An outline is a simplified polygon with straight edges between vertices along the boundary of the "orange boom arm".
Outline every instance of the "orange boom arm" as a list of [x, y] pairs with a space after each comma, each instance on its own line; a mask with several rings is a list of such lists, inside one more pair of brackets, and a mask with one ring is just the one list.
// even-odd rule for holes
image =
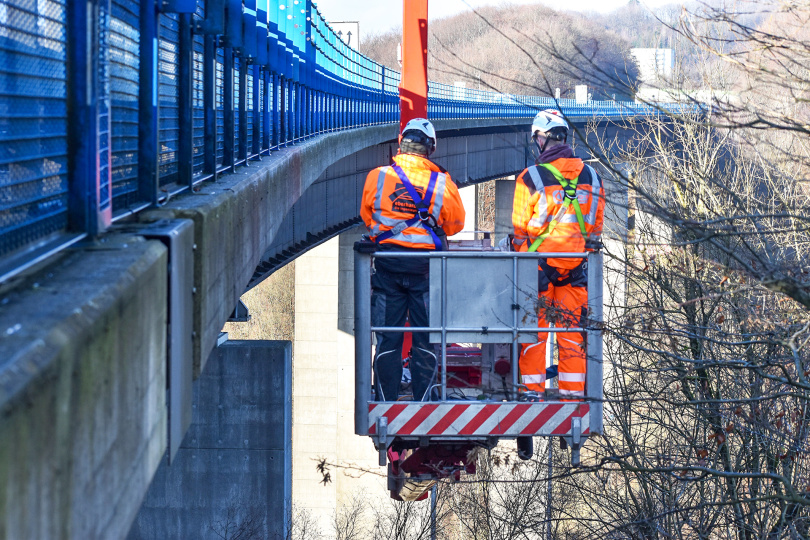
[[416, 118], [427, 118], [427, 56], [428, 0], [403, 0], [402, 74], [399, 88], [400, 98], [400, 133], [409, 120]]

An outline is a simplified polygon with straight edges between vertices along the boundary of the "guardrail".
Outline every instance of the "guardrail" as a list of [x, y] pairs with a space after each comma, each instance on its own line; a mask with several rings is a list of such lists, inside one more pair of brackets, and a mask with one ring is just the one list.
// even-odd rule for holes
[[[324, 132], [398, 121], [398, 73], [374, 62], [343, 43], [309, 0], [253, 0], [49, 0], [45, 2], [6, 0], [0, 9], [0, 282], [71, 243], [100, 234], [115, 220], [166, 201], [169, 197], [285, 146]], [[536, 110], [555, 105], [553, 98], [505, 95], [430, 82], [428, 106], [430, 118], [532, 117]], [[640, 115], [655, 114], [655, 109], [631, 103], [595, 102], [584, 106], [562, 99], [561, 109], [571, 117]]]

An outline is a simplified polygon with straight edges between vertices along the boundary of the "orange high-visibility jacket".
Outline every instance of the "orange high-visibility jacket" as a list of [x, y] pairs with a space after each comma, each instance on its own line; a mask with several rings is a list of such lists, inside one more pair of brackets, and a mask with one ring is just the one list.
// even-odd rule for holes
[[[527, 251], [532, 242], [544, 232], [563, 206], [564, 190], [552, 173], [543, 167], [536, 165], [524, 170], [517, 178], [514, 197], [512, 220], [514, 228], [514, 246], [519, 251]], [[600, 179], [595, 170], [578, 158], [561, 158], [549, 163], [567, 179], [578, 178], [576, 191], [588, 239], [594, 241], [598, 240], [602, 231], [605, 200], [604, 190]], [[585, 239], [581, 232], [574, 205], [569, 203], [563, 216], [538, 248], [537, 252], [585, 252]], [[570, 269], [576, 267], [583, 259], [548, 259], [551, 266]]]
[[[390, 165], [373, 169], [367, 176], [362, 197], [360, 214], [373, 239], [382, 232], [389, 230], [410, 219], [416, 214], [417, 208], [403, 183]], [[437, 173], [432, 199], [429, 203], [429, 209], [438, 224], [449, 237], [464, 229], [465, 213], [458, 189], [447, 172], [425, 157], [412, 154], [399, 154], [393, 157], [394, 162], [401, 167], [409, 180], [421, 197], [425, 196], [432, 171]], [[413, 249], [435, 250], [435, 245], [431, 235], [421, 222], [417, 223], [382, 241], [381, 244], [394, 244]]]

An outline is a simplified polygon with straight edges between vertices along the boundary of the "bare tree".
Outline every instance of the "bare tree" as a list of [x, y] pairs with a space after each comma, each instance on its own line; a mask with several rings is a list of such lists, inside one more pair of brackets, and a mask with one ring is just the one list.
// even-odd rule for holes
[[365, 526], [365, 501], [358, 495], [354, 495], [346, 505], [339, 506], [336, 511], [333, 518], [333, 527], [336, 540], [361, 540], [368, 537], [368, 532]]
[[[609, 141], [586, 132], [578, 137], [592, 157], [599, 159], [617, 217], [608, 233], [607, 256], [622, 273], [622, 303], [611, 307], [606, 325], [605, 436], [587, 442], [581, 470], [571, 470], [560, 454], [555, 460], [552, 497], [547, 496], [548, 471], [538, 462], [517, 467], [494, 460], [480, 464], [478, 483], [456, 485], [447, 493], [456, 523], [469, 538], [544, 537], [546, 507], [552, 507], [553, 538], [599, 538], [622, 539], [675, 538], [757, 539], [806, 538], [810, 535], [810, 350], [810, 32], [810, 6], [806, 3], [738, 3], [667, 14], [659, 36], [668, 45], [687, 53], [671, 80], [662, 81], [678, 99], [701, 106], [689, 113], [621, 123], [625, 139]], [[584, 44], [551, 29], [544, 40], [525, 29], [505, 27], [491, 11], [480, 11], [478, 28], [499, 36], [490, 43], [511, 43], [524, 71], [534, 70], [536, 91], [545, 94], [558, 83], [546, 65], [553, 58], [557, 70], [572, 79], [587, 75], [604, 87], [633, 92], [632, 77], [622, 76]], [[482, 60], [454, 51], [453, 37], [445, 38], [448, 63], [471, 79], [488, 70]], [[502, 72], [502, 80], [516, 77]]]
[[317, 540], [324, 537], [323, 532], [320, 528], [316, 519], [307, 508], [295, 505], [293, 505], [291, 511], [288, 523], [286, 540]]
[[208, 527], [217, 537], [223, 540], [257, 540], [261, 538], [262, 524], [262, 516], [259, 509], [250, 507], [243, 509], [236, 506], [229, 506], [225, 512], [225, 518], [215, 521]]
[[[382, 500], [372, 508], [373, 518], [372, 537], [396, 540], [429, 540], [431, 533], [431, 507], [430, 500], [410, 502], [400, 502], [387, 498]], [[444, 538], [444, 529], [449, 515], [449, 511], [444, 497], [439, 496], [437, 505], [436, 516], [437, 537]]]

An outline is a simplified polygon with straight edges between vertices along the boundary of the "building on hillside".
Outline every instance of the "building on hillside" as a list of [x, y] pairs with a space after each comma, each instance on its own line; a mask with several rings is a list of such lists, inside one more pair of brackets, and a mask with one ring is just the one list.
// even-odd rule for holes
[[673, 50], [669, 48], [632, 48], [631, 53], [635, 60], [639, 68], [639, 79], [643, 85], [651, 85], [660, 87], [662, 82], [667, 80], [672, 77], [674, 66], [674, 61]]

